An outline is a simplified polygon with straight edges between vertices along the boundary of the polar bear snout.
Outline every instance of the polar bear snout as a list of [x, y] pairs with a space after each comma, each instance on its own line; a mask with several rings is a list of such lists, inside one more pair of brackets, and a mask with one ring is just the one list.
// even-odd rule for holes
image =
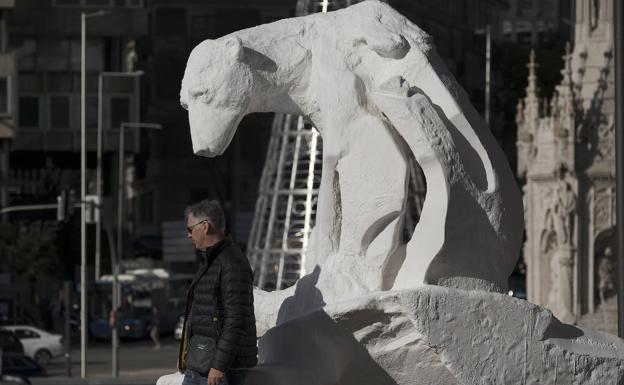
[[220, 156], [228, 147], [235, 133], [241, 118], [239, 114], [234, 111], [217, 109], [196, 101], [188, 106], [188, 113], [193, 151], [196, 155], [210, 157]]

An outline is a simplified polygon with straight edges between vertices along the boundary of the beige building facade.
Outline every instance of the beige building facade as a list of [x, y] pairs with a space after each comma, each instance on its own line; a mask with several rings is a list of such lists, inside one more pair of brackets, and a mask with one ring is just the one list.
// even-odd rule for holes
[[516, 118], [518, 130], [518, 176], [525, 183], [523, 187], [525, 211], [526, 239], [523, 250], [527, 268], [527, 292], [529, 301], [546, 306], [563, 322], [580, 324], [613, 333], [617, 333], [614, 245], [613, 241], [615, 221], [614, 80], [613, 47], [613, 1], [576, 0], [575, 47], [569, 46], [563, 60], [562, 79], [551, 98], [540, 98], [536, 73], [539, 60], [532, 54], [528, 65], [529, 75], [525, 98], [519, 103]]

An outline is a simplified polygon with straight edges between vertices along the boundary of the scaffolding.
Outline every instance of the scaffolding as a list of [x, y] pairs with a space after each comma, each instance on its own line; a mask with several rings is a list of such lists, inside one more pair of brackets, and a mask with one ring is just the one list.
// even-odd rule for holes
[[[271, 137], [260, 182], [258, 199], [256, 203], [254, 218], [247, 248], [247, 254], [255, 273], [255, 284], [263, 290], [283, 289], [292, 285], [305, 273], [305, 260], [309, 237], [314, 224], [322, 166], [322, 141], [319, 132], [301, 117], [292, 115], [276, 114], [273, 123]], [[406, 216], [403, 238], [405, 242], [411, 237], [420, 216], [426, 189], [424, 177], [420, 168], [413, 157], [409, 157], [410, 168], [409, 197], [406, 207]], [[353, 0], [325, 1], [298, 0], [297, 5], [297, 16], [343, 8], [358, 2]]]
[[321, 175], [322, 144], [320, 134], [300, 116], [277, 114], [273, 122], [272, 133], [261, 179], [258, 199], [247, 252], [256, 273], [256, 284], [264, 290], [281, 289], [292, 285], [304, 274], [305, 254], [309, 237], [314, 221]]

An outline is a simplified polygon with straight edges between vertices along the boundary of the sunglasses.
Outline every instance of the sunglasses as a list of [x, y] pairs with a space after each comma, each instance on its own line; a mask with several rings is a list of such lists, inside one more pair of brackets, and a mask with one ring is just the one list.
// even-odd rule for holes
[[207, 222], [207, 220], [202, 220], [190, 226], [188, 226], [186, 227], [187, 231], [189, 234], [192, 233], [194, 227], [202, 223]]

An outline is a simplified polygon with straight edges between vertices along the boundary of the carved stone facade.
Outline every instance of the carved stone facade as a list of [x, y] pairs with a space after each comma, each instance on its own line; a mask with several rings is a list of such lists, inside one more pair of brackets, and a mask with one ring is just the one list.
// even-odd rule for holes
[[577, 0], [576, 13], [575, 45], [573, 49], [567, 45], [561, 81], [551, 99], [539, 99], [536, 74], [537, 60], [532, 52], [528, 66], [529, 74], [525, 98], [518, 103], [516, 120], [518, 127], [518, 175], [525, 184], [523, 188], [525, 209], [526, 239], [524, 246], [524, 257], [527, 264], [527, 292], [529, 301], [547, 306], [564, 322], [581, 324], [613, 333], [617, 332], [613, 244], [613, 234], [615, 223], [614, 84], [613, 51], [613, 2], [605, 0]]

